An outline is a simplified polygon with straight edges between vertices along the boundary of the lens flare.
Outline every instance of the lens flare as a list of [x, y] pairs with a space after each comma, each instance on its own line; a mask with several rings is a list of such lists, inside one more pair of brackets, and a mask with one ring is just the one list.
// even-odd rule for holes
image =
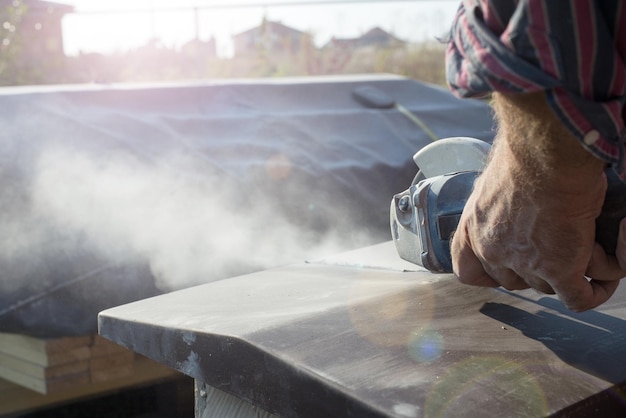
[[[432, 320], [434, 308], [434, 298], [432, 289], [430, 285], [426, 285], [381, 297], [370, 301], [353, 304], [349, 310], [350, 319], [357, 332], [364, 338], [377, 345], [387, 347], [406, 347], [410, 345], [420, 344], [427, 341], [418, 339], [419, 330], [428, 329], [429, 325]], [[351, 289], [351, 300], [363, 300], [362, 294], [372, 294], [377, 291], [370, 286], [381, 285], [364, 280]]]
[[438, 359], [441, 355], [444, 345], [444, 339], [442, 335], [436, 331], [431, 329], [418, 329], [411, 334], [408, 344], [408, 354], [413, 360], [419, 363], [427, 363]]
[[425, 406], [425, 416], [431, 418], [456, 417], [462, 415], [467, 405], [471, 405], [475, 408], [482, 403], [492, 411], [505, 410], [523, 410], [525, 416], [547, 416], [548, 408], [545, 396], [540, 386], [530, 373], [520, 365], [508, 359], [492, 356], [473, 356], [450, 367], [450, 371], [433, 387]]

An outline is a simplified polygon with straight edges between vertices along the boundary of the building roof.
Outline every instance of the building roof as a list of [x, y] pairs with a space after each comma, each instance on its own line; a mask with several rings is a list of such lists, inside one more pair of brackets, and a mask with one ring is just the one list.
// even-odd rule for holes
[[387, 32], [379, 27], [374, 27], [358, 38], [358, 43], [361, 45], [366, 45], [386, 43], [403, 43], [405, 42], [391, 34]]
[[345, 48], [351, 48], [378, 45], [401, 45], [406, 43], [406, 42], [385, 31], [379, 27], [374, 27], [359, 37], [355, 38], [339, 38], [333, 37], [326, 45], [326, 47]]
[[307, 33], [290, 27], [278, 21], [271, 21], [264, 18], [260, 26], [258, 26], [239, 33], [232, 36], [233, 38], [237, 38], [242, 36], [246, 36], [260, 34], [270, 32], [279, 35], [287, 35], [310, 36]]

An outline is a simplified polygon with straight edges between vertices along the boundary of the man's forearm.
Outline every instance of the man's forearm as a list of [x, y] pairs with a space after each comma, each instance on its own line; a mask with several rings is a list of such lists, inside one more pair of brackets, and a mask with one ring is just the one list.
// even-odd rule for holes
[[494, 108], [499, 127], [494, 153], [507, 153], [505, 160], [514, 167], [521, 179], [533, 187], [558, 187], [560, 192], [573, 192], [595, 186], [604, 169], [605, 164], [585, 149], [558, 119], [548, 105], [543, 92], [524, 94], [512, 94], [494, 93]]

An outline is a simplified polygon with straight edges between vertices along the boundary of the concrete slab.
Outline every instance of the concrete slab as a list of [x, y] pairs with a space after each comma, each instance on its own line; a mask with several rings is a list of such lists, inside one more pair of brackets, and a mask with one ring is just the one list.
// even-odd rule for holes
[[418, 268], [414, 271], [395, 255], [391, 242], [326, 259], [242, 276], [152, 298], [104, 311], [99, 316], [100, 335], [281, 417], [378, 417], [591, 416], [620, 416], [625, 411], [626, 357], [626, 291], [620, 290], [610, 301], [595, 311], [579, 314], [569, 313], [557, 299], [530, 291], [513, 292], [460, 285], [451, 275], [434, 275]]

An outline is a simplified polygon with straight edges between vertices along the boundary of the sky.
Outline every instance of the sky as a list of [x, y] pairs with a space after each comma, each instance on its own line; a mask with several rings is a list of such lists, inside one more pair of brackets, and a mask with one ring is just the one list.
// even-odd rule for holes
[[[76, 13], [65, 16], [63, 23], [65, 51], [67, 55], [75, 55], [81, 52], [94, 52], [107, 53], [120, 52], [143, 45], [153, 36], [159, 38], [167, 47], [178, 47], [195, 37], [196, 29], [194, 7], [198, 7], [198, 35], [201, 40], [216, 38], [219, 56], [228, 56], [232, 54], [231, 35], [258, 26], [264, 16], [270, 20], [277, 21], [299, 30], [312, 33], [317, 44], [321, 46], [332, 37], [357, 37], [374, 27], [378, 26], [405, 40], [418, 41], [440, 37], [446, 32], [457, 8], [458, 0], [355, 2], [348, 4], [330, 4], [330, 0], [317, 0], [322, 4], [312, 5], [263, 6], [263, 3], [282, 3], [293, 0], [132, 0], [58, 0], [58, 2], [73, 5]], [[252, 7], [232, 7], [248, 3]], [[217, 8], [205, 8], [216, 5], [229, 6]]]

